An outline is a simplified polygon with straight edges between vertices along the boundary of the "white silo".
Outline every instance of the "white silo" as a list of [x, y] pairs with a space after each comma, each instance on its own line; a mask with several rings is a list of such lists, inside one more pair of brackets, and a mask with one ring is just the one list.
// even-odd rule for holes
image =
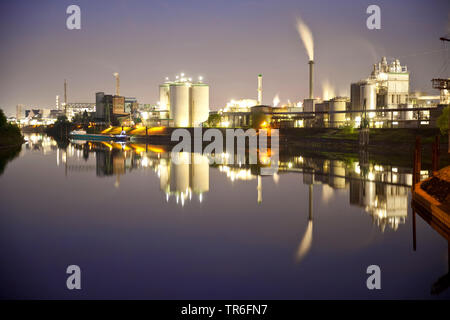
[[207, 121], [209, 114], [209, 85], [202, 83], [196, 83], [192, 84], [191, 91], [191, 125], [194, 127], [199, 127], [203, 122]]
[[160, 107], [162, 110], [166, 110], [170, 111], [170, 87], [169, 83], [164, 83], [159, 86], [159, 94], [160, 98], [159, 99]]
[[191, 84], [187, 82], [179, 82], [175, 83], [170, 83], [170, 98], [171, 118], [173, 118], [175, 127], [189, 127], [191, 123], [190, 118], [190, 88]]
[[[402, 111], [400, 115], [401, 116], [401, 120], [413, 120], [413, 111]], [[407, 105], [402, 105], [403, 108], [408, 109], [412, 109], [413, 107], [413, 105], [411, 104], [405, 104]]]
[[[360, 105], [362, 110], [368, 110], [366, 111], [375, 110], [376, 108], [376, 86], [374, 83], [370, 82], [366, 82], [361, 85], [360, 99]], [[369, 117], [371, 118], [375, 115], [372, 111], [372, 113], [369, 113]]]
[[[330, 111], [332, 112], [341, 111], [345, 111], [346, 109], [346, 105], [347, 99], [343, 97], [336, 97], [331, 100], [330, 101]], [[330, 113], [330, 126], [332, 127], [336, 127], [343, 126], [345, 123], [346, 117], [346, 113], [344, 112], [340, 112], [342, 113]]]

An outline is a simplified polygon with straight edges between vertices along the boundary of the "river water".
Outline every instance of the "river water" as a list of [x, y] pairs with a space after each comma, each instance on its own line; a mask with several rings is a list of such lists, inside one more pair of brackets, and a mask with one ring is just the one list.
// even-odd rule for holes
[[[168, 147], [151, 145], [100, 143], [71, 143], [65, 146], [44, 135], [29, 135], [19, 155], [8, 162], [0, 178], [1, 223], [0, 246], [3, 258], [0, 268], [1, 298], [122, 299], [261, 299], [345, 298], [382, 299], [413, 298], [450, 298], [450, 290], [443, 289], [439, 294], [432, 294], [432, 289], [449, 270], [448, 241], [416, 213], [414, 220], [411, 208], [411, 168], [391, 161], [377, 162], [327, 154], [312, 154], [298, 150], [280, 154], [279, 171], [273, 176], [261, 176], [258, 167], [242, 164], [226, 165], [226, 159], [233, 155], [224, 154], [225, 164], [211, 166], [204, 155], [186, 155], [200, 157], [196, 164], [174, 164]], [[66, 267], [77, 264], [81, 270], [81, 290], [68, 290]], [[366, 283], [370, 264], [380, 266], [381, 289], [369, 290]], [[412, 239], [415, 219], [416, 249]]]

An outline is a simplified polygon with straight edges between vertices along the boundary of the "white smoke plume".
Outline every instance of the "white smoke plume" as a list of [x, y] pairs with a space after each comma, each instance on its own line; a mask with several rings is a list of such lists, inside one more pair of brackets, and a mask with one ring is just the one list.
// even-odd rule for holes
[[274, 97], [273, 102], [273, 107], [277, 107], [280, 102], [280, 99], [278, 94]]
[[325, 79], [322, 84], [322, 96], [323, 100], [329, 100], [335, 97], [335, 91], [333, 87], [328, 80], [329, 79]]
[[303, 43], [310, 61], [314, 61], [314, 43], [312, 34], [308, 26], [299, 18], [297, 18], [297, 30]]

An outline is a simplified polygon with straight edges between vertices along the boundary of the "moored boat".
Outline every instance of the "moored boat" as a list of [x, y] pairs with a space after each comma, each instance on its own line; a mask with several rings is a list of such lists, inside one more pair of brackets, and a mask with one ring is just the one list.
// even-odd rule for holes
[[69, 139], [80, 140], [102, 141], [128, 141], [129, 138], [124, 131], [120, 132], [122, 133], [118, 135], [106, 134], [89, 134], [84, 130], [74, 130], [69, 133]]

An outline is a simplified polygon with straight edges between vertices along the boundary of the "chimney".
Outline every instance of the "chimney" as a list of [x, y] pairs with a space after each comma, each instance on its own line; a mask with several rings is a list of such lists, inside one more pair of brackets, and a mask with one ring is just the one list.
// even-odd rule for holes
[[314, 62], [315, 61], [311, 60], [308, 62], [309, 66], [309, 99], [314, 99], [313, 90], [313, 68]]
[[113, 74], [116, 80], [116, 85], [115, 83], [116, 89], [115, 87], [116, 94], [115, 92], [116, 96], [120, 96], [120, 83], [119, 72], [118, 74], [117, 72]]
[[257, 88], [258, 96], [258, 105], [262, 105], [262, 74], [259, 74], [258, 77], [258, 90]]

